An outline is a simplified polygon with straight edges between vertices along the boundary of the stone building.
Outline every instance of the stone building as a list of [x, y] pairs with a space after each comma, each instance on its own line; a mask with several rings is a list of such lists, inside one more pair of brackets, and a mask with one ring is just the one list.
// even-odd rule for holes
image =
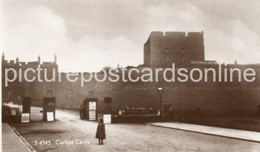
[[166, 32], [165, 34], [162, 32], [152, 32], [149, 37], [147, 41], [144, 45], [144, 66], [161, 67], [167, 67], [172, 65], [173, 62], [177, 66], [183, 66], [187, 65], [191, 63], [191, 61], [205, 61], [204, 48], [203, 32], [190, 32], [186, 34], [185, 32]]
[[[55, 69], [55, 73], [57, 76], [58, 70], [57, 57], [55, 54], [53, 62], [41, 62], [41, 59], [39, 55], [38, 60], [30, 62], [25, 62], [19, 61], [19, 59], [17, 56], [16, 60], [7, 60], [5, 59], [5, 55], [3, 52], [2, 57], [2, 100], [3, 102], [12, 101], [19, 101], [21, 96], [22, 97], [27, 96], [34, 97], [38, 95], [39, 94], [46, 93], [46, 89], [51, 89], [55, 88], [55, 83], [39, 82], [38, 81], [37, 73], [33, 73], [32, 71], [27, 72], [27, 79], [31, 79], [35, 76], [36, 80], [32, 82], [26, 82], [24, 78], [24, 72], [25, 70], [30, 68], [36, 70], [39, 65], [41, 69], [41, 71], [46, 70], [48, 75], [47, 74], [47, 78], [51, 78], [52, 76], [53, 69]], [[14, 82], [8, 83], [8, 87], [5, 86], [5, 70], [10, 68], [14, 69], [17, 73], [16, 78]], [[47, 87], [43, 88], [42, 89], [43, 92], [37, 92], [35, 88], [40, 85], [43, 85]], [[14, 76], [13, 72], [8, 72], [8, 78], [12, 79]], [[41, 72], [40, 78], [43, 78], [44, 76], [43, 72]]]

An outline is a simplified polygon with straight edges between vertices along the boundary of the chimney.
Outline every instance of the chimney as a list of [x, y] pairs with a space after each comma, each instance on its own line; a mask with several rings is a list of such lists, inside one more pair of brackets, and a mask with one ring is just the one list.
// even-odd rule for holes
[[2, 61], [6, 60], [5, 59], [5, 55], [3, 51], [2, 56]]
[[57, 63], [57, 57], [55, 53], [54, 62], [56, 65]]

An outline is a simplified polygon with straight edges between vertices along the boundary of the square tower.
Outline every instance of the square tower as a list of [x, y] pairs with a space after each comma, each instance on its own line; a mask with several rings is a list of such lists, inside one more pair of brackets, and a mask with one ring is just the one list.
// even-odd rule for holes
[[183, 66], [188, 65], [193, 61], [203, 61], [205, 60], [204, 53], [204, 47], [203, 32], [189, 32], [186, 36], [186, 32], [166, 32], [165, 34], [162, 32], [152, 32], [149, 37], [147, 41], [144, 45], [144, 65], [146, 66], [161, 67], [168, 67], [172, 65], [173, 62], [177, 66]]

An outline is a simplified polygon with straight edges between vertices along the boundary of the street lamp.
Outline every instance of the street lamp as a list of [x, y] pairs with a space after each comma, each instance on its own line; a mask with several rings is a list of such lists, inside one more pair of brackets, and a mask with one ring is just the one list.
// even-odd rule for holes
[[161, 110], [162, 112], [161, 107], [161, 102], [162, 104], [161, 96], [163, 88], [161, 87], [160, 86], [157, 90], [159, 93], [159, 98], [160, 102], [159, 107], [160, 117], [161, 115]]

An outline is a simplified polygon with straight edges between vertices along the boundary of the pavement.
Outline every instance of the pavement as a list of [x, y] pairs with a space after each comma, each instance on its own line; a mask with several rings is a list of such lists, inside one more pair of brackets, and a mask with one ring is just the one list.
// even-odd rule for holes
[[259, 142], [260, 144], [260, 132], [250, 131], [241, 130], [235, 129], [224, 128], [207, 126], [201, 125], [189, 124], [185, 123], [171, 122], [158, 122], [154, 123], [149, 123], [149, 125], [154, 126], [172, 129], [174, 129], [192, 132], [200, 133], [210, 135], [223, 137], [236, 139], [254, 142]]
[[26, 141], [14, 127], [7, 123], [2, 123], [2, 151], [5, 152], [36, 152], [36, 150]]
[[24, 144], [12, 129], [9, 125], [8, 123], [2, 123], [2, 148], [3, 152], [28, 152], [26, 146]]

